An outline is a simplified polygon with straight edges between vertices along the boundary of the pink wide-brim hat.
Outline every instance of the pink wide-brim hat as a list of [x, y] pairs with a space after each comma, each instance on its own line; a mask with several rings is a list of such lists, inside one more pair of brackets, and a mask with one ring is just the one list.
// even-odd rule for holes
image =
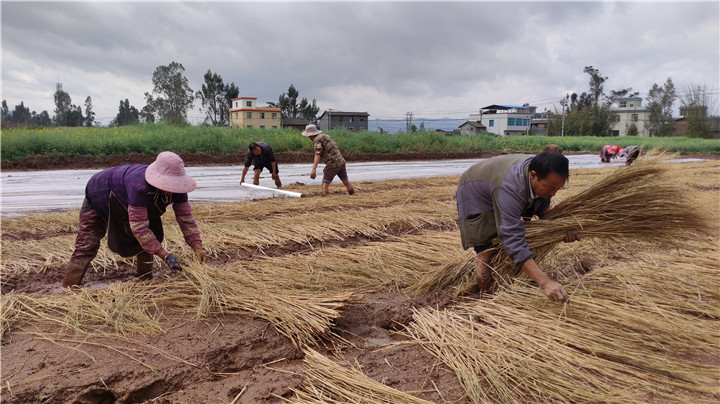
[[145, 173], [145, 180], [154, 187], [163, 191], [174, 193], [187, 193], [193, 191], [197, 186], [196, 181], [186, 174], [183, 161], [180, 156], [172, 152], [166, 151], [160, 153], [157, 157], [155, 161], [148, 166]]

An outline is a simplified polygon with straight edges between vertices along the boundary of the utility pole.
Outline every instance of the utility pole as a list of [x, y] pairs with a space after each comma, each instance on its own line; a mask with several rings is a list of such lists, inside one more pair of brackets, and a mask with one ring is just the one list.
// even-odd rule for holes
[[406, 115], [406, 132], [410, 133], [412, 125], [412, 121], [413, 113], [411, 112], [407, 112]]
[[561, 123], [561, 137], [564, 137], [564, 128], [565, 116], [567, 100], [564, 100], [560, 102], [563, 109], [563, 111]]

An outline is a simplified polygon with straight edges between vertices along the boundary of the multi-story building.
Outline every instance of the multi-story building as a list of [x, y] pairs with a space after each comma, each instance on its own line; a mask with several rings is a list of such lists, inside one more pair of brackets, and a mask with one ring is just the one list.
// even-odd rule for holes
[[647, 137], [652, 135], [649, 130], [648, 125], [649, 110], [642, 106], [642, 98], [634, 96], [618, 98], [613, 106], [612, 111], [614, 117], [611, 129], [611, 136], [627, 136], [633, 125], [637, 130], [637, 136]]
[[470, 114], [468, 122], [479, 122], [486, 127], [487, 132], [503, 136], [514, 135], [525, 135], [531, 126], [532, 119], [537, 107], [526, 105], [521, 106], [501, 105], [497, 105], [493, 104], [480, 109], [479, 114]]
[[251, 97], [240, 97], [232, 99], [231, 109], [229, 110], [230, 116], [230, 126], [244, 128], [258, 128], [279, 129], [281, 126], [281, 110], [278, 108], [271, 108], [267, 107], [259, 108], [256, 105], [257, 98]]
[[359, 132], [368, 130], [368, 120], [369, 114], [366, 112], [349, 112], [330, 110], [325, 110], [318, 119], [318, 128], [324, 130], [344, 128], [350, 131]]

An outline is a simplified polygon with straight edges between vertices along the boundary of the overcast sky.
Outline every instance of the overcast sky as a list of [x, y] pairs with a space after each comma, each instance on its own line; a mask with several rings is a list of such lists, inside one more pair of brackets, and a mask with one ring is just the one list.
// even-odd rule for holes
[[[588, 77], [582, 69], [591, 64], [607, 77], [605, 91], [632, 86], [644, 98], [653, 83], [662, 84], [670, 76], [678, 90], [693, 84], [707, 85], [718, 98], [720, 67], [720, 4], [715, 0], [703, 2], [342, 2], [245, 3], [233, 2], [2, 2], [2, 97], [11, 109], [22, 101], [32, 111], [53, 113], [55, 85], [59, 80], [77, 106], [91, 95], [97, 120], [105, 125], [117, 115], [120, 100], [128, 99], [139, 110], [145, 105], [144, 93], [152, 91], [151, 77], [156, 67], [175, 61], [183, 64], [191, 89], [199, 90], [208, 69], [240, 87], [240, 96], [257, 97], [259, 102], [274, 101], [293, 83], [303, 97], [316, 100], [321, 110], [367, 111], [374, 118], [403, 118], [407, 111], [426, 118], [463, 118], [489, 104], [531, 105], [551, 109], [565, 93], [588, 91]], [[203, 118], [197, 102], [189, 117]]]

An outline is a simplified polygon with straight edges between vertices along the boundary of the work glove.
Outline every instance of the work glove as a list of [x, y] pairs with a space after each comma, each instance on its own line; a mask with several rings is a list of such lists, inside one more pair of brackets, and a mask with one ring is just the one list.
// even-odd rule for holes
[[208, 261], [208, 257], [204, 249], [202, 248], [198, 248], [200, 249], [195, 250], [195, 254], [198, 260], [202, 263], [207, 263]]
[[174, 255], [170, 253], [167, 253], [165, 257], [165, 262], [171, 270], [182, 270], [181, 264], [178, 258]]

